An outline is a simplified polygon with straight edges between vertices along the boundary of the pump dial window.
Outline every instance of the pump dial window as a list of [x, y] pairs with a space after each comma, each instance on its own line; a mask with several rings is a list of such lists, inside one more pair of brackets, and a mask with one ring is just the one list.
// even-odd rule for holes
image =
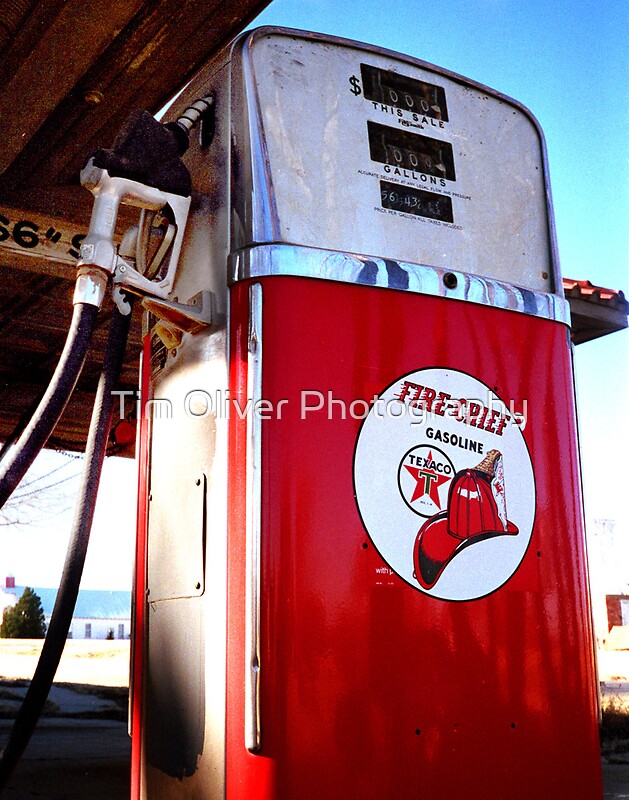
[[376, 68], [366, 64], [361, 64], [361, 73], [365, 98], [374, 101], [448, 122], [448, 115], [445, 92], [443, 88], [424, 81], [409, 78], [394, 72]]
[[454, 181], [456, 179], [452, 146], [448, 142], [382, 125], [368, 120], [368, 134], [371, 160], [381, 163], [419, 172]]

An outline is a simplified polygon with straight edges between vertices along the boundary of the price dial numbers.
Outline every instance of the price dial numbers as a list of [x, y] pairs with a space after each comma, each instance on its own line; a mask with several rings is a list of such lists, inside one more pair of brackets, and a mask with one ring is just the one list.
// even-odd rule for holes
[[450, 197], [381, 180], [380, 185], [382, 208], [403, 212], [444, 222], [453, 223], [452, 201]]

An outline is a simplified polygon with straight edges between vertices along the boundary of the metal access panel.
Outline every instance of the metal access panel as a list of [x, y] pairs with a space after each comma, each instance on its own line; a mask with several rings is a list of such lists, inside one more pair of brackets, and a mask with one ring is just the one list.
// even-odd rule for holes
[[365, 799], [569, 800], [601, 796], [596, 680], [581, 502], [567, 302], [561, 294], [543, 137], [532, 115], [518, 103], [460, 76], [399, 54], [321, 35], [265, 28], [242, 35], [192, 81], [175, 112], [210, 92], [217, 108], [211, 145], [207, 129], [186, 156], [195, 192], [173, 296], [181, 303], [210, 290], [216, 309], [212, 329], [167, 336], [148, 320], [143, 375], [154, 412], [142, 425], [140, 518], [146, 525], [146, 557], [139, 560], [137, 603], [146, 619], [135, 636], [137, 682], [133, 694], [132, 800], [329, 800]]

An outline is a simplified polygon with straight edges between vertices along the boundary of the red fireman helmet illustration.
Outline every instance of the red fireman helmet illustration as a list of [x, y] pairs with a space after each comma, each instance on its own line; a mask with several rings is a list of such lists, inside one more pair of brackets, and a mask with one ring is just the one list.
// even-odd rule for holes
[[415, 577], [423, 588], [430, 589], [437, 583], [447, 565], [462, 549], [480, 541], [500, 535], [516, 535], [519, 529], [507, 519], [502, 454], [493, 449], [477, 467], [460, 471], [454, 477], [449, 488], [447, 510], [431, 517], [422, 526], [417, 535], [414, 548]]

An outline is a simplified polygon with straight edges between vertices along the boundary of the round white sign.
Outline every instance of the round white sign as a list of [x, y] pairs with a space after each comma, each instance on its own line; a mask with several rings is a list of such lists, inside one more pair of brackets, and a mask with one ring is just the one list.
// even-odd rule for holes
[[509, 580], [523, 559], [531, 537], [535, 514], [535, 482], [531, 461], [522, 432], [526, 418], [513, 412], [491, 389], [472, 376], [456, 370], [430, 368], [405, 375], [390, 385], [374, 402], [360, 429], [354, 454], [354, 484], [358, 509], [370, 539], [390, 568], [415, 589], [442, 600], [472, 600], [488, 595]]

